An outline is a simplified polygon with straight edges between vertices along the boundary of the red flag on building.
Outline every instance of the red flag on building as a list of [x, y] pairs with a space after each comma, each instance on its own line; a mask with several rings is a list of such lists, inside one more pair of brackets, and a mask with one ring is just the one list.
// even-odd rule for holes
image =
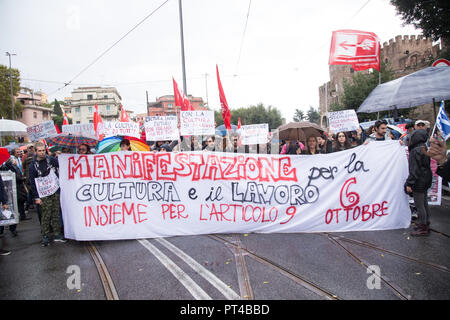
[[120, 122], [130, 122], [129, 116], [128, 115], [126, 111], [123, 107], [124, 106], [120, 105], [121, 109], [121, 113]]
[[354, 70], [358, 71], [373, 68], [380, 71], [380, 45], [378, 37], [375, 33], [355, 30], [340, 30], [336, 31], [333, 31], [329, 59], [329, 65], [337, 65], [342, 64], [347, 65], [351, 65]]
[[98, 107], [96, 103], [95, 106], [95, 108], [93, 120], [94, 126], [95, 136], [100, 140], [104, 139], [103, 138], [102, 132], [103, 130], [103, 122], [101, 116], [98, 111]]
[[227, 130], [231, 130], [231, 122], [230, 124], [231, 114], [228, 105], [220, 79], [219, 74], [218, 67], [216, 64], [216, 69], [217, 77], [219, 92], [220, 100], [221, 104], [222, 114], [224, 121], [225, 126]]
[[61, 132], [59, 128], [56, 123], [54, 125], [56, 130], [59, 135]]
[[69, 125], [68, 117], [67, 116], [66, 112], [64, 111], [63, 125]]

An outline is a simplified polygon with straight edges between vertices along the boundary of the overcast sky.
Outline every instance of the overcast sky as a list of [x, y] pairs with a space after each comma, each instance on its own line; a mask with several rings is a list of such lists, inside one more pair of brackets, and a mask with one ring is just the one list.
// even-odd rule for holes
[[[374, 32], [384, 42], [398, 35], [421, 34], [411, 26], [402, 27], [402, 22], [388, 0], [318, 0], [310, 1], [288, 0], [252, 0], [249, 11], [249, 0], [183, 0], [183, 14], [187, 83], [187, 93], [206, 99], [206, 91], [211, 109], [220, 108], [215, 68], [218, 63], [222, 82], [230, 108], [244, 107], [261, 102], [278, 108], [289, 123], [296, 108], [306, 110], [311, 106], [318, 108], [319, 102], [318, 87], [329, 80], [328, 59], [332, 31], [345, 28]], [[56, 91], [71, 79], [166, 0], [88, 0], [80, 1], [38, 0], [0, 0], [0, 64], [8, 65], [7, 51], [17, 54], [12, 60], [12, 67], [21, 70], [22, 85], [49, 93], [49, 100], [67, 98], [76, 87], [89, 85], [114, 86], [119, 90], [125, 108], [141, 114], [145, 112], [146, 89], [151, 102], [161, 95], [173, 94], [172, 75], [182, 89], [182, 73], [178, 0], [170, 0], [149, 18], [64, 89]], [[244, 38], [244, 30], [248, 11], [248, 22]], [[205, 74], [208, 74], [206, 90]]]

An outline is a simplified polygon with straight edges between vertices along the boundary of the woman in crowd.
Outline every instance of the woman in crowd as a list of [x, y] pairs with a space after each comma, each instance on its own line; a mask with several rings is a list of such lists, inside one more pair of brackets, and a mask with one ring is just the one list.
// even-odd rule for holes
[[160, 149], [160, 148], [164, 143], [164, 141], [156, 141], [151, 148], [151, 151], [157, 151], [157, 153]]
[[215, 151], [215, 136], [209, 136], [206, 140], [205, 142], [205, 146], [204, 146], [203, 150], [211, 151]]
[[91, 150], [90, 152], [90, 147], [86, 144], [81, 144], [78, 149], [78, 153], [81, 154], [85, 155], [92, 154]]
[[306, 149], [301, 152], [301, 154], [312, 155], [318, 154], [322, 153], [321, 148], [320, 150], [319, 145], [316, 137], [314, 136], [309, 136], [307, 139], [306, 145]]
[[347, 136], [345, 133], [346, 132], [340, 132], [336, 134], [336, 138], [333, 147], [333, 152], [336, 152], [346, 150], [351, 148], [351, 145]]
[[318, 147], [320, 151], [320, 153], [331, 153], [332, 151], [332, 143], [327, 137], [324, 133], [323, 135], [318, 136], [317, 139]]
[[363, 142], [362, 134], [363, 132], [361, 128], [357, 128], [359, 129], [356, 131], [352, 131], [351, 134], [350, 143], [352, 147], [355, 147], [361, 145]]
[[172, 152], [172, 149], [169, 144], [165, 143], [166, 144], [161, 145], [159, 152]]
[[131, 151], [130, 141], [127, 139], [123, 139], [120, 143], [120, 147], [121, 151]]

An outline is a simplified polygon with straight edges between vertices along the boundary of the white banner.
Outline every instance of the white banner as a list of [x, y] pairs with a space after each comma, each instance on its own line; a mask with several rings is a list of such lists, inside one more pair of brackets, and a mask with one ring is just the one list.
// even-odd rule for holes
[[330, 130], [334, 133], [352, 131], [356, 131], [359, 127], [359, 122], [355, 110], [351, 109], [349, 110], [345, 110], [334, 112], [328, 112], [329, 124]]
[[411, 217], [408, 202], [403, 186], [408, 174], [408, 165], [404, 149], [395, 140], [370, 144], [337, 153], [309, 156], [245, 154], [202, 152], [179, 153], [121, 152], [93, 155], [62, 154], [58, 157], [60, 168], [61, 204], [67, 238], [79, 240], [99, 240], [132, 239], [218, 233], [333, 232], [395, 229], [409, 227]]
[[241, 126], [240, 133], [243, 145], [265, 144], [268, 143], [268, 138], [269, 128], [267, 123], [263, 124], [259, 124], [247, 125]]
[[38, 141], [39, 139], [43, 139], [57, 135], [57, 133], [53, 120], [43, 122], [37, 125], [29, 127], [27, 127], [27, 133], [30, 139], [30, 141]]
[[144, 127], [145, 125], [146, 139], [148, 141], [153, 141], [178, 140], [179, 138], [178, 120], [176, 115], [172, 116], [158, 116], [146, 117]]
[[180, 132], [182, 136], [201, 135], [215, 135], [214, 116], [214, 111], [180, 111]]
[[8, 171], [0, 171], [0, 174], [2, 178], [7, 196], [8, 201], [7, 206], [8, 204], [8, 209], [4, 212], [0, 207], [0, 226], [6, 226], [20, 223], [19, 222], [19, 214], [17, 200], [16, 177], [14, 172]]
[[81, 136], [95, 139], [96, 138], [95, 134], [94, 125], [93, 123], [85, 123], [81, 124], [63, 125], [62, 126], [62, 132], [78, 136]]
[[139, 123], [131, 122], [104, 122], [103, 125], [103, 133], [105, 137], [116, 136], [130, 136], [138, 138], [140, 138], [140, 132]]
[[36, 186], [40, 199], [51, 195], [55, 193], [59, 188], [59, 181], [53, 169], [51, 169], [49, 174], [47, 175], [48, 176], [35, 178]]

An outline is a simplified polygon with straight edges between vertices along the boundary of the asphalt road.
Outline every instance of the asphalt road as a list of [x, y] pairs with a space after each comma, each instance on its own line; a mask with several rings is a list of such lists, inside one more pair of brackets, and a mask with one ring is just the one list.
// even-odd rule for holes
[[[413, 238], [409, 236], [410, 229], [384, 231], [319, 234], [226, 234], [119, 241], [98, 241], [92, 244], [83, 242], [52, 243], [49, 247], [40, 247], [40, 228], [36, 214], [32, 212], [33, 220], [21, 222], [18, 228], [19, 235], [14, 239], [6, 229], [2, 239], [4, 248], [13, 251], [9, 256], [0, 256], [0, 299], [89, 300], [106, 300], [107, 296], [101, 274], [88, 248], [95, 247], [104, 263], [103, 269], [110, 278], [109, 284], [116, 292], [115, 298], [122, 300], [274, 300], [309, 300], [340, 299], [349, 300], [450, 299], [450, 202], [445, 199], [440, 207], [432, 207], [432, 234], [428, 237]], [[72, 270], [79, 270], [79, 287], [74, 277], [77, 273]], [[376, 275], [367, 271], [370, 265], [370, 270], [378, 271]]]

